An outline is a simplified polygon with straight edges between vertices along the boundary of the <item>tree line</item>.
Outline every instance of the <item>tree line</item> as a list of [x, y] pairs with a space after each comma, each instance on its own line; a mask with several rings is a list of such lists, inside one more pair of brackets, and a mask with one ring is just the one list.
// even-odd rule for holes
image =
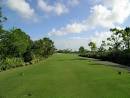
[[79, 54], [80, 56], [94, 58], [104, 60], [115, 62], [120, 64], [124, 64], [125, 65], [130, 66], [130, 27], [125, 27], [127, 28], [121, 29], [114, 28], [110, 29], [110, 32], [112, 32], [112, 35], [106, 39], [108, 41], [102, 41], [101, 45], [99, 46], [101, 47], [97, 47], [96, 43], [94, 42], [89, 42], [88, 46], [90, 47], [91, 51], [85, 50], [83, 46], [82, 45], [79, 49]]
[[2, 10], [0, 6], [0, 71], [3, 71], [8, 69], [17, 67], [22, 66], [29, 64], [35, 63], [44, 58], [46, 58], [53, 54], [55, 50], [54, 42], [50, 39], [46, 37], [38, 40], [33, 41], [28, 34], [21, 29], [19, 28], [13, 28], [9, 30], [7, 30], [3, 28], [3, 23], [8, 19], [2, 15]]

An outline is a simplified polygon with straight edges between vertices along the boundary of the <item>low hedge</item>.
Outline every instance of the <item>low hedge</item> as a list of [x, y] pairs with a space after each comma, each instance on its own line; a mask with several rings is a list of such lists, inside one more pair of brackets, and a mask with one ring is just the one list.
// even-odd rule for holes
[[125, 50], [123, 51], [118, 51], [104, 52], [89, 52], [85, 54], [81, 55], [79, 55], [79, 56], [92, 58], [104, 60], [102, 61], [111, 61], [116, 63], [123, 64], [129, 66], [130, 66], [130, 50]]

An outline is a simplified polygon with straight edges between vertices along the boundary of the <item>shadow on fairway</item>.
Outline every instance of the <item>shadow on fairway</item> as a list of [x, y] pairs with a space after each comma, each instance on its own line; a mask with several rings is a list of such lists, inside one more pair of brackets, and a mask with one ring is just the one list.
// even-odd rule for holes
[[80, 61], [85, 60], [91, 62], [91, 61], [85, 58], [76, 58], [72, 59], [59, 59], [56, 61]]

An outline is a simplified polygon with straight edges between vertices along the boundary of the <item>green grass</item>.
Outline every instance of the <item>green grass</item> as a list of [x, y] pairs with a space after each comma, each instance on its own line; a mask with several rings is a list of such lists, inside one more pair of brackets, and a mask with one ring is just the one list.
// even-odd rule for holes
[[[51, 57], [50, 58], [35, 65], [30, 65], [30, 66], [13, 69], [3, 72], [0, 73], [0, 98], [130, 98], [130, 75], [126, 70], [98, 64], [95, 62], [88, 60], [83, 59], [75, 55], [65, 54], [56, 54]], [[118, 74], [119, 69], [120, 70], [122, 71], [122, 75], [118, 75]]]

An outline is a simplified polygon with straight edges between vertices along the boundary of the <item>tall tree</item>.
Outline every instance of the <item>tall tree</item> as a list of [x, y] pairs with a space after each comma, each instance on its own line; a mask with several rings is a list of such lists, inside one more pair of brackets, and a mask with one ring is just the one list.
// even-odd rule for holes
[[38, 54], [44, 57], [48, 57], [48, 56], [53, 54], [55, 49], [54, 44], [54, 42], [48, 38], [44, 38], [39, 40], [38, 40], [34, 42], [33, 49], [34, 53], [37, 55]]
[[109, 38], [107, 38], [108, 43], [106, 44], [111, 47], [108, 47], [113, 50], [120, 50], [120, 49], [122, 45], [122, 38], [120, 32], [121, 31], [116, 28], [112, 29], [109, 30], [113, 33], [112, 34]]
[[54, 42], [48, 38], [43, 38], [43, 47], [44, 51], [43, 52], [43, 56], [47, 57], [52, 54], [53, 54], [54, 50]]
[[3, 29], [3, 23], [8, 19], [4, 16], [3, 16], [2, 12], [2, 8], [0, 4], [0, 57], [1, 59], [5, 58], [5, 52], [6, 48], [5, 50], [5, 44], [3, 43], [4, 41], [2, 40], [7, 40], [7, 35], [8, 35], [7, 31]]
[[124, 44], [126, 48], [126, 49], [130, 49], [130, 27], [126, 27], [125, 29], [120, 31], [124, 42]]
[[92, 51], [96, 51], [97, 47], [96, 48], [96, 43], [92, 42], [91, 42], [87, 44], [89, 45], [87, 46], [90, 46], [91, 50]]
[[98, 47], [98, 51], [100, 52], [104, 52], [106, 49], [105, 50], [106, 44], [105, 40], [104, 42], [103, 40], [99, 49]]
[[79, 49], [79, 54], [82, 55], [85, 53], [85, 50], [83, 46], [82, 45]]
[[2, 29], [3, 25], [3, 23], [8, 19], [4, 16], [3, 16], [2, 12], [2, 8], [0, 4], [0, 29]]
[[29, 36], [24, 32], [20, 29], [15, 28], [11, 30], [10, 31], [7, 43], [8, 49], [7, 51], [8, 55], [12, 56], [21, 57], [22, 57], [22, 56], [26, 51], [28, 48], [32, 48], [31, 47], [32, 42]]

